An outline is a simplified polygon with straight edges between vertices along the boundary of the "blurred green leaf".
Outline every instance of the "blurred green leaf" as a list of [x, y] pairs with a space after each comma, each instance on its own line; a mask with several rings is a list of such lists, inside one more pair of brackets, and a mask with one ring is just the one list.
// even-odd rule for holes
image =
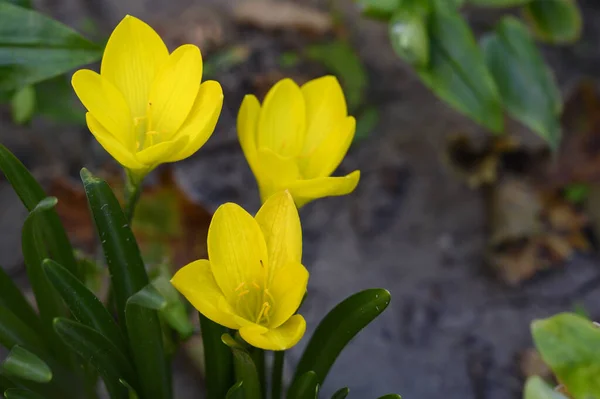
[[227, 334], [223, 334], [222, 341], [229, 347], [233, 354], [235, 375], [238, 383], [242, 382], [241, 388], [243, 389], [245, 399], [262, 399], [260, 382], [257, 370], [248, 352]]
[[308, 58], [323, 65], [328, 70], [339, 78], [345, 94], [348, 106], [349, 112], [352, 113], [363, 103], [365, 94], [368, 84], [368, 76], [365, 68], [361, 60], [349, 43], [339, 40], [326, 43], [312, 45], [306, 49], [306, 54]]
[[101, 47], [89, 41], [68, 27], [40, 13], [5, 2], [0, 2], [0, 91], [16, 89], [65, 73], [73, 69], [99, 60], [102, 54]]
[[533, 376], [528, 378], [525, 385], [523, 399], [567, 399], [565, 396], [556, 391], [551, 387], [541, 378], [537, 376]]
[[24, 389], [18, 388], [11, 388], [4, 392], [4, 397], [7, 399], [45, 399], [44, 397], [32, 391]]
[[129, 392], [127, 387], [120, 383], [120, 378], [131, 384], [135, 382], [135, 372], [128, 358], [105, 337], [95, 330], [80, 323], [63, 318], [57, 318], [54, 322], [54, 329], [58, 335], [62, 338], [63, 342], [84, 359], [92, 364], [98, 371], [104, 381], [111, 398], [116, 399], [129, 399]]
[[82, 169], [81, 176], [85, 190], [102, 246], [111, 277], [120, 323], [126, 322], [127, 335], [140, 385], [140, 396], [156, 399], [169, 399], [171, 395], [171, 381], [162, 341], [162, 332], [159, 319], [156, 311], [133, 303], [128, 303], [129, 298], [150, 284], [137, 243], [117, 198], [104, 180], [96, 178], [86, 169]]
[[28, 381], [39, 383], [47, 383], [52, 380], [52, 372], [49, 366], [44, 361], [34, 354], [20, 346], [15, 345], [10, 352], [0, 367], [0, 371], [5, 375], [10, 377], [14, 377]]
[[32, 8], [32, 4], [31, 0], [0, 0], [0, 2], [4, 1], [20, 7], [27, 8]]
[[471, 118], [478, 123], [497, 133], [503, 131], [503, 116], [500, 98], [492, 77], [488, 70], [481, 52], [470, 28], [458, 11], [452, 7], [435, 4], [429, 22], [430, 54], [429, 64], [425, 67], [417, 68], [417, 72], [422, 80], [434, 93], [453, 107]]
[[308, 371], [314, 371], [317, 375], [319, 384], [323, 383], [331, 367], [340, 353], [350, 340], [387, 308], [391, 298], [389, 291], [382, 289], [368, 289], [353, 295], [343, 301], [330, 311], [320, 323], [313, 334], [297, 366], [294, 381]]
[[494, 34], [488, 35], [482, 43], [488, 66], [493, 75], [505, 106], [511, 116], [520, 121], [533, 130], [546, 140], [552, 149], [556, 150], [560, 141], [561, 129], [559, 120], [562, 107], [562, 103], [559, 92], [551, 72], [544, 62], [542, 57], [524, 25], [513, 17], [505, 17], [498, 25]]
[[120, 331], [112, 316], [96, 296], [90, 290], [65, 268], [59, 264], [47, 258], [43, 263], [43, 269], [46, 275], [55, 288], [59, 293], [75, 319], [82, 324], [93, 329], [102, 335], [107, 339], [124, 355], [128, 352], [128, 348]]
[[18, 318], [35, 330], [39, 330], [41, 323], [38, 316], [30, 304], [26, 299], [19, 288], [0, 265], [0, 305], [5, 307], [12, 311]]
[[[216, 323], [199, 313], [200, 327], [204, 349], [205, 371], [205, 378], [207, 399], [219, 399], [223, 398], [226, 392], [236, 392], [232, 390], [235, 386], [230, 389], [234, 381], [234, 373], [233, 356], [231, 351], [226, 344], [222, 342], [221, 337], [228, 332], [227, 328]], [[228, 398], [230, 393], [227, 393]]]
[[348, 395], [350, 391], [349, 388], [345, 387], [344, 387], [335, 392], [332, 396], [331, 399], [345, 399]]
[[[31, 212], [46, 196], [45, 192], [36, 180], [20, 161], [4, 146], [0, 144], [0, 168], [27, 209]], [[58, 215], [54, 209], [50, 209], [37, 216], [44, 221], [40, 223], [43, 231], [43, 240], [50, 253], [52, 258], [64, 266], [74, 274], [78, 275], [78, 265], [75, 259], [73, 249], [69, 241]]]
[[317, 399], [319, 389], [319, 385], [317, 375], [312, 371], [308, 371], [299, 377], [295, 379], [293, 383], [289, 389], [287, 395], [287, 399]]
[[8, 349], [9, 349], [16, 345], [19, 345], [30, 350], [34, 350], [39, 353], [43, 353], [45, 350], [45, 346], [39, 334], [42, 331], [36, 331], [26, 324], [7, 308], [4, 306], [0, 305], [0, 345]]
[[13, 122], [20, 125], [28, 123], [32, 118], [34, 114], [36, 106], [36, 92], [33, 86], [27, 85], [16, 91], [11, 100], [11, 110]]
[[85, 110], [80, 102], [77, 98], [70, 84], [70, 77], [65, 75], [61, 75], [54, 78], [42, 81], [35, 86], [37, 96], [36, 113], [56, 123], [74, 125], [85, 126]]
[[545, 363], [552, 369], [556, 376], [567, 388], [574, 399], [583, 399], [600, 397], [600, 344], [600, 329], [590, 321], [576, 315], [568, 313], [562, 313], [546, 319], [533, 321], [531, 328], [535, 344]]
[[181, 339], [185, 339], [189, 337], [193, 334], [193, 326], [188, 316], [186, 308], [181, 296], [171, 283], [169, 278], [165, 275], [160, 275], [152, 280], [151, 284], [165, 300], [165, 305], [159, 309], [160, 314], [170, 327], [171, 327], [179, 333]]
[[16, 388], [16, 386], [11, 380], [4, 376], [0, 374], [0, 393], [12, 388]]
[[417, 67], [426, 67], [429, 61], [429, 56], [430, 52], [429, 45], [429, 39], [427, 29], [427, 16], [417, 11], [413, 10], [400, 9], [392, 17], [389, 24], [389, 35], [392, 46], [398, 56], [411, 65]]
[[388, 20], [399, 7], [402, 0], [355, 0], [362, 14], [368, 17], [384, 20]]
[[210, 79], [215, 77], [217, 73], [227, 71], [238, 65], [244, 63], [250, 57], [250, 51], [249, 47], [241, 45], [237, 45], [225, 49], [212, 55], [205, 60], [203, 72], [204, 79]]
[[356, 127], [355, 131], [354, 142], [358, 142], [367, 138], [372, 132], [375, 128], [379, 122], [380, 116], [379, 110], [374, 106], [369, 106], [362, 111], [357, 117]]
[[377, 399], [402, 399], [400, 395], [396, 394], [388, 394], [383, 396], [382, 396]]
[[226, 394], [225, 399], [244, 399], [244, 394], [242, 386], [243, 386], [243, 381], [240, 381], [234, 385], [228, 390]]
[[564, 189], [564, 197], [570, 202], [575, 204], [579, 204], [584, 202], [588, 197], [590, 190], [589, 184], [579, 183], [568, 184]]
[[579, 7], [575, 1], [571, 0], [533, 0], [522, 9], [525, 17], [537, 38], [546, 42], [557, 44], [571, 43], [579, 39], [582, 29], [582, 18]]
[[534, 0], [467, 0], [469, 3], [480, 6], [499, 7], [510, 7], [522, 5], [529, 3]]

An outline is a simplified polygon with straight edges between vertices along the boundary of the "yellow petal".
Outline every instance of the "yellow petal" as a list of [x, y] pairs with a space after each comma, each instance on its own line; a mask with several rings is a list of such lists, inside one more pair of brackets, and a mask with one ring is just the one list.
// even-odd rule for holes
[[282, 191], [270, 196], [257, 213], [255, 218], [259, 225], [264, 235], [267, 247], [269, 259], [269, 282], [272, 279], [276, 270], [284, 266], [290, 262], [300, 263], [302, 254], [302, 234], [300, 221], [297, 209], [292, 197], [288, 191]]
[[300, 173], [297, 165], [295, 159], [291, 158], [285, 158], [275, 153], [271, 149], [260, 148], [257, 153], [257, 160], [255, 173], [260, 189], [263, 204], [270, 196], [276, 192], [286, 190], [287, 186], [294, 182], [300, 178]]
[[312, 80], [304, 84], [301, 89], [306, 105], [307, 126], [303, 152], [303, 154], [310, 154], [332, 131], [336, 130], [338, 125], [347, 115], [347, 108], [343, 91], [337, 79], [333, 76], [325, 76], [320, 78]]
[[121, 93], [108, 81], [95, 72], [90, 70], [79, 70], [72, 76], [72, 85], [77, 95], [85, 107], [94, 117], [114, 138], [122, 143], [128, 148], [133, 148], [134, 140], [132, 126], [132, 118], [128, 107]]
[[167, 136], [172, 135], [180, 128], [190, 112], [199, 91], [202, 73], [202, 60], [199, 48], [193, 45], [183, 45], [178, 48], [170, 55], [168, 60], [156, 76], [152, 85], [149, 98], [149, 116], [150, 130], [156, 131]]
[[174, 140], [166, 141], [150, 146], [136, 154], [137, 159], [144, 164], [153, 167], [159, 164], [167, 162], [171, 157], [184, 149], [189, 141], [189, 137], [183, 136]]
[[354, 117], [350, 116], [339, 121], [338, 125], [334, 127], [332, 131], [328, 133], [313, 151], [313, 152], [300, 160], [299, 164], [302, 175], [305, 179], [330, 176], [339, 165], [345, 156], [353, 140], [356, 123]]
[[115, 139], [94, 117], [89, 111], [86, 115], [86, 119], [88, 127], [96, 139], [107, 152], [119, 163], [126, 168], [133, 170], [138, 170], [145, 169], [144, 165], [138, 161], [132, 151], [124, 147], [122, 143]]
[[306, 268], [298, 262], [290, 262], [276, 270], [272, 281], [269, 286], [269, 292], [272, 296], [274, 305], [269, 321], [269, 328], [277, 328], [289, 319], [298, 309], [307, 289], [309, 274]]
[[[207, 243], [209, 258], [215, 279], [228, 301], [237, 310], [234, 304], [243, 302], [253, 308], [252, 313], [261, 305], [251, 303], [254, 299], [245, 294], [240, 297], [241, 293], [247, 290], [254, 292], [253, 283], [262, 284], [265, 274], [264, 269], [268, 264], [268, 256], [265, 241], [261, 230], [254, 218], [238, 205], [231, 203], [227, 203], [219, 207], [215, 213], [209, 227]], [[257, 315], [240, 314], [251, 321]]]
[[306, 330], [306, 323], [304, 318], [300, 315], [294, 315], [285, 323], [281, 326], [275, 329], [270, 329], [265, 333], [261, 335], [260, 330], [249, 327], [242, 327], [239, 331], [243, 339], [251, 345], [255, 347], [267, 350], [286, 350], [297, 344], [303, 336]]
[[311, 201], [315, 199], [324, 197], [345, 195], [353, 191], [356, 187], [360, 178], [360, 171], [357, 170], [343, 177], [324, 177], [307, 180], [300, 180], [290, 185], [289, 190], [299, 208]]
[[178, 161], [186, 158], [192, 155], [202, 147], [213, 133], [222, 108], [223, 100], [223, 94], [222, 89], [219, 83], [213, 80], [202, 83], [196, 99], [191, 111], [184, 123], [176, 134], [177, 137], [182, 136], [188, 136], [189, 140], [188, 144], [183, 150], [171, 157], [170, 162]]
[[258, 148], [265, 147], [270, 149], [276, 153], [283, 156], [294, 156], [299, 154], [303, 146], [305, 130], [305, 120], [306, 116], [304, 99], [299, 87], [290, 79], [283, 79], [273, 86], [267, 94], [264, 101], [259, 117], [257, 139]]
[[150, 88], [157, 72], [167, 60], [169, 56], [168, 50], [160, 37], [150, 26], [138, 19], [128, 15], [119, 24], [112, 33], [107, 43], [102, 61], [101, 70], [102, 76], [110, 81], [120, 90], [128, 104], [134, 118], [146, 116]]
[[223, 294], [217, 285], [211, 271], [209, 260], [198, 260], [181, 268], [172, 278], [171, 282], [176, 289], [201, 313], [206, 317], [214, 322], [229, 328], [236, 329], [240, 328], [231, 315], [221, 311], [218, 306], [223, 297]]
[[237, 123], [237, 131], [239, 141], [245, 156], [252, 170], [256, 173], [256, 168], [257, 142], [257, 125], [260, 113], [260, 103], [254, 95], [246, 95], [243, 100], [238, 114]]

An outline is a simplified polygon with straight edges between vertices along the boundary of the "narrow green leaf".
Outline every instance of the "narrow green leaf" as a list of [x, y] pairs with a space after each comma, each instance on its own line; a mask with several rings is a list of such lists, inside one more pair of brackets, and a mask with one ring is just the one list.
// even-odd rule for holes
[[427, 15], [424, 15], [417, 11], [401, 9], [394, 14], [389, 24], [389, 35], [392, 46], [398, 56], [413, 66], [418, 67], [427, 67], [429, 60], [429, 39], [427, 29]]
[[123, 379], [119, 379], [119, 381], [122, 385], [126, 387], [128, 391], [128, 399], [139, 399], [139, 397], [137, 393], [133, 387], [126, 381]]
[[529, 3], [534, 0], [468, 0], [469, 3], [480, 6], [497, 7], [510, 7], [522, 5]]
[[262, 397], [258, 373], [250, 355], [247, 350], [229, 336], [229, 334], [224, 334], [222, 338], [223, 343], [229, 346], [233, 354], [235, 374], [238, 383], [242, 382], [241, 387], [243, 391], [245, 399], [261, 399]]
[[600, 358], [600, 330], [589, 320], [570, 313], [562, 313], [546, 319], [534, 321], [531, 328], [535, 344], [545, 362], [553, 371], [558, 379], [564, 384], [574, 399], [579, 399], [600, 397]]
[[28, 85], [16, 91], [11, 100], [11, 110], [13, 122], [20, 125], [28, 123], [31, 119], [33, 117], [36, 106], [36, 92], [34, 86]]
[[128, 349], [124, 339], [119, 329], [112, 316], [97, 297], [90, 290], [65, 268], [50, 259], [46, 259], [43, 263], [43, 270], [50, 281], [62, 297], [74, 318], [82, 324], [95, 330], [106, 338], [118, 349], [124, 354], [128, 353]]
[[6, 307], [0, 304], [0, 345], [9, 349], [16, 345], [19, 345], [39, 353], [44, 351], [45, 347], [39, 334], [42, 331], [35, 331]]
[[345, 399], [348, 395], [350, 391], [349, 388], [345, 387], [344, 387], [335, 392], [332, 396], [331, 399]]
[[127, 399], [129, 395], [128, 389], [124, 385], [120, 383], [120, 378], [131, 384], [135, 384], [135, 372], [128, 358], [105, 337], [91, 328], [80, 323], [63, 318], [57, 318], [54, 322], [54, 328], [65, 344], [96, 368], [103, 379], [111, 397], [116, 399], [120, 398]]
[[242, 386], [243, 386], [243, 381], [240, 381], [234, 385], [228, 390], [226, 394], [225, 399], [244, 399], [244, 394]]
[[377, 399], [402, 399], [400, 395], [396, 394], [388, 394], [383, 396]]
[[4, 391], [4, 397], [7, 399], [45, 399], [44, 397], [32, 391], [24, 389], [18, 388], [12, 388]]
[[16, 89], [65, 73], [77, 67], [91, 63], [100, 59], [102, 52], [101, 47], [84, 38], [70, 28], [36, 11], [16, 6], [7, 2], [0, 2], [0, 91]]
[[185, 339], [189, 337], [193, 334], [193, 326], [188, 315], [186, 307], [181, 296], [170, 282], [170, 278], [165, 275], [160, 275], [152, 280], [151, 284], [166, 301], [165, 306], [158, 310], [160, 315], [166, 322], [169, 326], [178, 332], [181, 339]]
[[488, 66], [493, 75], [505, 106], [511, 116], [520, 121], [544, 138], [553, 149], [557, 149], [560, 139], [561, 128], [559, 119], [562, 109], [562, 103], [559, 90], [550, 71], [524, 25], [513, 17], [505, 17], [498, 25], [494, 34], [487, 36], [482, 43]]
[[568, 399], [563, 395], [556, 391], [551, 387], [541, 378], [537, 376], [527, 378], [527, 380], [524, 388], [524, 392], [523, 399]]
[[222, 335], [227, 333], [228, 329], [210, 320], [201, 314], [199, 314], [200, 322], [200, 326], [204, 348], [205, 368], [205, 379], [207, 399], [220, 399], [224, 397], [229, 388], [234, 383], [234, 373], [233, 358], [231, 350], [221, 340]]
[[529, 23], [536, 37], [546, 42], [557, 44], [562, 44], [571, 43], [579, 39], [582, 29], [582, 17], [576, 1], [570, 0], [533, 0], [523, 8], [524, 17]]
[[355, 0], [360, 10], [363, 15], [368, 17], [387, 21], [400, 6], [401, 0]]
[[70, 83], [70, 76], [64, 75], [60, 75], [56, 77], [39, 83], [35, 86], [36, 90], [36, 113], [58, 124], [63, 124], [85, 126], [85, 110], [80, 102], [77, 98]]
[[316, 399], [318, 394], [319, 387], [318, 378], [315, 372], [309, 371], [299, 377], [295, 379], [293, 383], [289, 389], [287, 395], [287, 399]]
[[40, 319], [30, 304], [26, 299], [19, 288], [0, 265], [0, 306], [4, 306], [10, 310], [27, 325], [31, 326], [35, 330], [39, 329], [41, 325]]
[[438, 96], [457, 110], [471, 118], [476, 122], [494, 132], [498, 133], [503, 130], [503, 115], [500, 98], [496, 87], [471, 30], [466, 21], [454, 7], [446, 6], [440, 6], [438, 1], [429, 16], [428, 34], [430, 43], [429, 62], [426, 67], [417, 68], [416, 70], [423, 82]]
[[382, 289], [369, 289], [353, 295], [343, 301], [327, 314], [318, 326], [310, 340], [296, 368], [295, 380], [308, 371], [314, 371], [317, 375], [319, 384], [323, 383], [331, 367], [342, 350], [353, 337], [386, 309], [391, 299], [389, 291]]
[[15, 345], [10, 352], [0, 367], [0, 372], [9, 377], [14, 377], [28, 381], [39, 383], [46, 383], [52, 380], [52, 372], [49, 366], [40, 358], [31, 352], [17, 345]]
[[128, 303], [128, 299], [147, 286], [149, 282], [137, 243], [119, 203], [113, 192], [105, 181], [94, 177], [86, 169], [82, 169], [81, 174], [82, 179], [109, 270], [120, 320], [126, 322], [127, 335], [140, 385], [139, 393], [143, 397], [151, 397], [155, 399], [167, 399], [171, 397], [171, 383], [167, 360], [164, 352], [160, 322], [156, 311], [133, 303]]
[[[46, 196], [43, 189], [21, 162], [4, 146], [0, 144], [0, 168], [28, 211], [32, 211]], [[74, 256], [73, 249], [69, 241], [66, 233], [55, 210], [49, 210], [38, 216], [43, 220], [42, 226], [44, 237], [44, 242], [50, 253], [52, 258], [64, 266], [74, 274], [78, 275], [78, 266]], [[3, 29], [0, 23], [0, 31]]]

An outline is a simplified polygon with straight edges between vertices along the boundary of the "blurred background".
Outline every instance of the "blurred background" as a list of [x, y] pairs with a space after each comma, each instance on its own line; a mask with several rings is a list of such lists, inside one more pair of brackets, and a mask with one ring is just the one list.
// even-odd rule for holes
[[[171, 50], [182, 43], [198, 44], [204, 56], [204, 79], [217, 79], [224, 88], [225, 102], [216, 132], [196, 155], [171, 167], [162, 167], [153, 173], [146, 200], [140, 205], [135, 229], [148, 260], [169, 263], [174, 270], [202, 255], [210, 214], [223, 202], [234, 201], [254, 213], [259, 207], [258, 189], [237, 141], [235, 123], [237, 110], [245, 93], [255, 93], [260, 99], [275, 82], [287, 75], [299, 83], [327, 74], [335, 74], [344, 86], [350, 112], [358, 119], [356, 138], [337, 175], [361, 169], [361, 181], [356, 191], [349, 196], [317, 200], [300, 210], [304, 231], [304, 263], [310, 271], [309, 295], [303, 307], [309, 335], [329, 309], [354, 292], [375, 286], [390, 289], [393, 300], [388, 310], [357, 337], [336, 362], [322, 392], [325, 398], [341, 386], [348, 386], [354, 398], [369, 398], [396, 391], [406, 398], [503, 399], [520, 397], [525, 376], [550, 374], [533, 348], [529, 327], [530, 321], [564, 311], [577, 311], [594, 319], [600, 316], [600, 268], [596, 251], [600, 214], [600, 98], [596, 88], [600, 73], [600, 4], [595, 0], [579, 0], [584, 28], [578, 40], [558, 46], [539, 44], [538, 48], [555, 75], [565, 107], [561, 115], [562, 137], [558, 151], [551, 153], [545, 140], [519, 123], [507, 117], [504, 136], [496, 136], [440, 100], [422, 82], [413, 68], [392, 50], [387, 24], [361, 15], [360, 7], [351, 0], [34, 0], [34, 7], [101, 43], [126, 13], [147, 21], [166, 40]], [[0, 141], [25, 163], [59, 201], [59, 210], [75, 244], [83, 251], [93, 252], [97, 243], [78, 178], [81, 166], [106, 176], [118, 176], [118, 168], [85, 128], [83, 111], [69, 87], [70, 74], [37, 85], [34, 97], [0, 106]], [[21, 226], [27, 213], [3, 177], [0, 181], [0, 264], [27, 289], [19, 238]], [[198, 398], [202, 383], [190, 344], [177, 356], [175, 384], [178, 399]], [[460, 10], [477, 36], [492, 30], [501, 16], [519, 11], [466, 6]], [[304, 339], [285, 360], [294, 363], [308, 339]], [[537, 87], [521, 86], [526, 99]]]

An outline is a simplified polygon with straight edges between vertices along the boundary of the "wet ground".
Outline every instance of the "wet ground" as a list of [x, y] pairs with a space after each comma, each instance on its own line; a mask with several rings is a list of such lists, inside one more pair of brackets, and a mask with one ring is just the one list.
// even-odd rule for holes
[[[360, 289], [384, 287], [392, 292], [392, 303], [383, 315], [350, 344], [334, 366], [324, 387], [322, 397], [328, 397], [341, 386], [349, 386], [352, 398], [373, 398], [393, 391], [406, 398], [431, 399], [506, 399], [519, 397], [522, 383], [517, 356], [531, 345], [529, 321], [582, 305], [593, 316], [600, 317], [600, 272], [598, 259], [578, 257], [563, 268], [543, 274], [519, 288], [510, 288], [496, 278], [485, 265], [487, 221], [486, 205], [480, 192], [469, 189], [447, 167], [442, 156], [448, 135], [459, 130], [477, 138], [486, 133], [438, 101], [390, 51], [384, 26], [359, 19], [351, 2], [343, 2], [343, 16], [350, 21], [352, 40], [369, 71], [371, 83], [369, 98], [380, 106], [381, 121], [371, 136], [353, 147], [338, 173], [361, 169], [361, 183], [353, 195], [316, 201], [301, 210], [305, 242], [304, 262], [311, 272], [309, 295], [303, 308], [309, 335], [327, 311], [344, 298]], [[197, 155], [177, 166], [177, 180], [196, 199], [212, 210], [224, 201], [234, 201], [253, 211], [259, 206], [256, 185], [235, 139], [235, 112], [248, 86], [249, 74], [269, 72], [274, 45], [261, 47], [258, 59], [242, 73], [222, 75], [226, 104], [215, 135]], [[7, 123], [4, 113], [0, 138], [43, 177], [55, 173], [76, 174], [81, 165], [97, 166], [106, 157], [85, 132], [77, 129], [47, 130], [41, 121], [28, 128], [16, 128]], [[227, 9], [242, 1], [164, 2], [147, 0], [98, 2], [75, 0], [46, 0], [43, 5], [64, 21], [78, 27], [88, 15], [99, 21], [101, 29], [110, 27], [126, 13], [167, 24], [197, 14], [199, 18], [221, 18], [227, 29]], [[582, 2], [589, 23], [583, 39], [575, 48], [549, 49], [545, 54], [555, 69], [562, 88], [566, 91], [581, 75], [600, 77], [599, 27], [590, 26], [600, 15], [600, 8], [591, 1]], [[21, 277], [17, 230], [25, 214], [7, 184], [1, 181], [0, 263]], [[198, 397], [194, 390], [200, 380], [185, 372], [175, 379], [181, 398]], [[477, 28], [487, 27], [494, 13], [469, 13]], [[533, 147], [540, 142], [524, 129], [516, 128]], [[293, 364], [302, 349], [302, 343], [287, 358]]]

